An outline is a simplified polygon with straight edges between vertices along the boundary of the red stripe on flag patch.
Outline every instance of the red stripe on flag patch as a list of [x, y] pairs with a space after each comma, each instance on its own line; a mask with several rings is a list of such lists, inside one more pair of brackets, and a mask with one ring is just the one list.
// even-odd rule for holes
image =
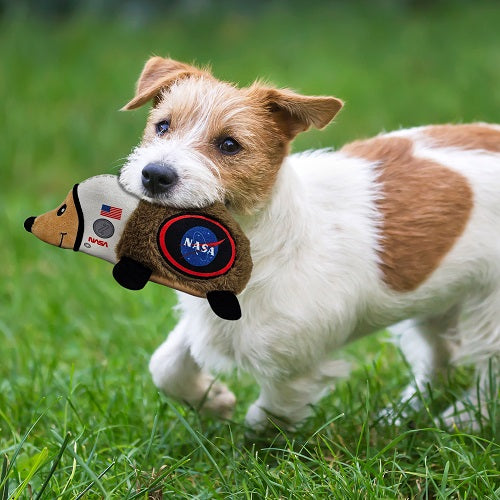
[[122, 209], [120, 208], [107, 205], [103, 204], [100, 211], [100, 215], [110, 218], [118, 220], [120, 220], [122, 215]]

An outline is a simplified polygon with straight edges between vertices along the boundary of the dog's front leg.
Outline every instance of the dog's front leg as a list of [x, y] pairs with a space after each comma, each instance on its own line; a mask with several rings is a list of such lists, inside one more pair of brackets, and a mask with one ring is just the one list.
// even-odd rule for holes
[[328, 360], [321, 363], [307, 374], [287, 378], [281, 377], [274, 379], [259, 377], [261, 392], [258, 399], [250, 406], [246, 416], [246, 424], [256, 432], [262, 432], [272, 428], [276, 425], [283, 429], [294, 430], [297, 425], [311, 414], [312, 405], [316, 403], [332, 388], [334, 380], [349, 375], [349, 364], [341, 360]]
[[166, 340], [155, 352], [150, 361], [149, 368], [155, 385], [167, 395], [186, 403], [198, 410], [216, 415], [222, 418], [230, 418], [236, 401], [234, 394], [223, 384], [214, 380], [212, 376], [203, 372], [191, 355], [189, 347], [186, 343], [185, 329], [187, 328], [187, 320], [183, 318], [169, 335]]

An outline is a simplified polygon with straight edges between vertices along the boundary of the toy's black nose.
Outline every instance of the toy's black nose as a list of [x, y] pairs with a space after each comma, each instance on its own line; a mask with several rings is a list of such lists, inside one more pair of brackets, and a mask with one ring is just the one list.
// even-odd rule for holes
[[155, 195], [164, 193], [175, 184], [178, 178], [178, 175], [174, 168], [169, 165], [158, 163], [150, 163], [143, 168], [142, 173], [142, 184], [151, 194]]
[[31, 232], [32, 227], [36, 217], [32, 216], [31, 216], [24, 221], [24, 227], [26, 231]]

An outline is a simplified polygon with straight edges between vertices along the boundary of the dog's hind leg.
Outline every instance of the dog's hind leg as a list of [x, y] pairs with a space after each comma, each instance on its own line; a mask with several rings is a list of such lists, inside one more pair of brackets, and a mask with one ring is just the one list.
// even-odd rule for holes
[[[409, 410], [420, 408], [421, 402], [417, 395], [418, 393], [425, 394], [427, 390], [427, 384], [431, 383], [438, 377], [446, 372], [452, 353], [452, 344], [449, 337], [454, 335], [460, 307], [456, 305], [444, 314], [425, 318], [406, 320], [395, 325], [390, 328], [391, 333], [395, 335], [399, 346], [406, 360], [411, 367], [413, 379], [402, 392], [398, 404], [398, 415], [405, 418]], [[387, 409], [381, 414], [386, 416], [395, 415], [395, 410]]]
[[232, 414], [236, 400], [234, 394], [223, 384], [215, 380], [212, 376], [203, 372], [191, 355], [189, 347], [186, 343], [185, 330], [187, 322], [184, 318], [177, 325], [164, 342], [154, 353], [150, 361], [149, 368], [155, 385], [167, 395], [184, 402], [196, 409], [224, 418], [230, 418]]
[[444, 421], [448, 427], [471, 427], [476, 430], [480, 427], [479, 419], [493, 418], [494, 412], [490, 413], [490, 408], [495, 407], [499, 397], [500, 381], [500, 286], [496, 284], [489, 288], [484, 288], [479, 292], [471, 295], [469, 299], [464, 303], [464, 309], [458, 323], [456, 336], [457, 340], [457, 348], [451, 360], [452, 364], [472, 364], [475, 368], [476, 376], [475, 383], [458, 402], [448, 408], [442, 415]]

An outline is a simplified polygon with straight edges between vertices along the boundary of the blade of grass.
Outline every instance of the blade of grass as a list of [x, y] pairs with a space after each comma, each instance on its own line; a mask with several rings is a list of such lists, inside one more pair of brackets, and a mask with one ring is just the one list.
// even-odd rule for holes
[[179, 420], [189, 433], [193, 437], [200, 447], [204, 452], [210, 462], [211, 462], [224, 485], [227, 486], [226, 479], [223, 474], [214, 458], [200, 438], [200, 436], [196, 433], [192, 427], [180, 413], [171, 402], [167, 400], [167, 403], [170, 408], [175, 414]]
[[[71, 455], [86, 472], [99, 488], [105, 497], [107, 496], [106, 491], [102, 483], [94, 472], [90, 468], [82, 458], [76, 451], [76, 445], [74, 450], [68, 447], [68, 450]], [[62, 444], [64, 440], [56, 432], [52, 430], [53, 436]]]
[[20, 439], [20, 437], [18, 433], [16, 432], [15, 427], [2, 410], [0, 408], [0, 417], [2, 417], [5, 421], [11, 432], [14, 437], [14, 439]]
[[151, 432], [149, 441], [146, 450], [144, 457], [144, 459], [148, 459], [150, 454], [150, 453], [156, 433], [160, 415], [161, 417], [161, 410], [163, 406], [160, 402], [157, 408], [155, 415]]
[[[76, 471], [77, 464], [76, 460], [73, 455], [73, 461], [72, 465], [71, 472], [63, 488], [61, 493], [59, 494], [58, 499], [60, 498], [64, 498], [64, 495], [69, 485], [72, 481], [75, 475]], [[78, 443], [74, 442], [75, 453], [76, 452], [76, 448], [77, 444]]]
[[4, 455], [2, 470], [0, 477], [0, 482], [1, 480], [3, 485], [4, 486], [0, 487], [0, 500], [7, 500], [8, 496], [8, 485], [7, 470], [9, 465], [9, 461], [7, 455]]
[[441, 484], [439, 490], [443, 498], [447, 497], [446, 491], [447, 487], [447, 483], [450, 465], [450, 461], [447, 461], [444, 468], [443, 474], [441, 480]]
[[29, 482], [34, 475], [38, 470], [44, 463], [48, 455], [48, 450], [45, 446], [36, 458], [36, 459], [26, 477], [22, 482], [16, 489], [11, 497], [12, 500], [17, 500], [24, 491]]
[[306, 444], [302, 446], [305, 447], [307, 443], [308, 442], [309, 442], [324, 429], [337, 420], [342, 418], [345, 417], [345, 413], [341, 413], [337, 415], [336, 415], [328, 420], [327, 422], [322, 425], [311, 434], [306, 440]]
[[64, 440], [63, 444], [62, 444], [56, 457], [53, 462], [52, 466], [47, 477], [46, 478], [34, 500], [40, 499], [43, 493], [55, 471], [60, 460], [69, 441], [71, 434], [72, 433], [68, 432]]
[[0, 488], [2, 488], [6, 482], [10, 473], [21, 450], [24, 443], [33, 429], [34, 429], [43, 416], [45, 415], [46, 411], [43, 411], [27, 431], [17, 446], [15, 450], [12, 458], [7, 468], [5, 475], [0, 483]]
[[194, 451], [183, 457], [170, 467], [161, 472], [161, 474], [154, 479], [147, 487], [142, 489], [130, 497], [127, 497], [127, 500], [133, 500], [149, 492], [160, 483], [161, 480], [169, 474], [176, 470], [178, 468], [190, 461], [190, 458]]
[[[80, 494], [79, 493], [75, 499], [76, 500], [78, 500], [84, 496], [92, 487], [95, 483], [95, 481], [92, 481]], [[99, 474], [98, 479], [100, 479], [115, 465], [116, 461], [113, 461], [104, 471]]]

